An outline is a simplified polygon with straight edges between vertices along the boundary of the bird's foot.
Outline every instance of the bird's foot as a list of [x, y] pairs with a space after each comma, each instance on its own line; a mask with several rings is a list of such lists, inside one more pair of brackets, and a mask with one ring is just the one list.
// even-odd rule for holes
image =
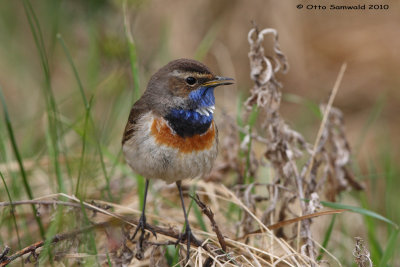
[[190, 244], [193, 243], [197, 246], [201, 246], [202, 244], [202, 242], [197, 239], [193, 234], [189, 225], [187, 225], [185, 231], [185, 232], [180, 234], [179, 237], [175, 243], [175, 246], [179, 244], [180, 243], [185, 243], [186, 240], [187, 247], [186, 264], [189, 260], [190, 256]]
[[130, 239], [133, 241], [140, 229], [141, 233], [139, 239], [139, 247], [142, 248], [143, 243], [146, 229], [149, 231], [157, 238], [157, 236], [155, 232], [152, 228], [152, 227], [147, 224], [146, 221], [146, 217], [143, 213], [140, 218], [137, 226], [134, 233]]

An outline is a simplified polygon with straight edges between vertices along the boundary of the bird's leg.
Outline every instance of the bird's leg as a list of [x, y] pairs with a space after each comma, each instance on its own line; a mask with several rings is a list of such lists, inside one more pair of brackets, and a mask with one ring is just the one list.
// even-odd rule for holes
[[145, 188], [144, 199], [143, 204], [142, 211], [138, 224], [134, 233], [131, 239], [132, 240], [134, 239], [139, 230], [141, 230], [141, 234], [139, 240], [140, 247], [142, 248], [142, 246], [144, 239], [145, 229], [147, 228], [156, 238], [156, 233], [151, 228], [146, 225], [146, 220], [145, 211], [147, 195], [149, 183], [149, 181], [150, 180], [146, 179]]
[[180, 196], [183, 212], [184, 213], [186, 228], [185, 226], [185, 231], [182, 236], [181, 234], [180, 236], [176, 243], [177, 244], [182, 241], [187, 241], [187, 253], [186, 262], [188, 262], [190, 257], [190, 245], [191, 241], [195, 243], [196, 245], [200, 246], [201, 244], [194, 236], [192, 233], [188, 219], [185, 207], [181, 185], [181, 181], [177, 181], [176, 184], [178, 188]]

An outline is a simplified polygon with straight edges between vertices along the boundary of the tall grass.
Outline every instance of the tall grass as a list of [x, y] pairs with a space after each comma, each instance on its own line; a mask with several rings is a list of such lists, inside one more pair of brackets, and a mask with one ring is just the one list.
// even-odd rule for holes
[[5, 191], [6, 189], [8, 199], [11, 204], [10, 207], [12, 218], [15, 229], [16, 235], [17, 235], [18, 243], [18, 248], [21, 249], [22, 249], [21, 240], [17, 223], [17, 220], [15, 216], [13, 202], [7, 185], [5, 179], [3, 175], [0, 170], [0, 174], [4, 187]]
[[[11, 122], [11, 121], [3, 94], [1, 86], [0, 88], [0, 100], [2, 104], [3, 108], [4, 117], [4, 121], [6, 125], [10, 140], [15, 157], [18, 163], [23, 185], [25, 189], [27, 196], [28, 194], [29, 199], [33, 199], [33, 193], [30, 185], [28, 181], [28, 177], [23, 164], [23, 160], [19, 151]], [[40, 234], [44, 239], [45, 231], [40, 216], [39, 216], [35, 205], [31, 205], [33, 215], [39, 228]]]

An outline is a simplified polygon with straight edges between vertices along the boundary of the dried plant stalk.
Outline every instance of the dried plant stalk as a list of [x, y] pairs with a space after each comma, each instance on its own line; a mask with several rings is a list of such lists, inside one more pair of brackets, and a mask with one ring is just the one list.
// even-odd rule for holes
[[373, 263], [370, 257], [370, 253], [366, 247], [365, 247], [363, 239], [359, 237], [357, 237], [355, 238], [356, 242], [355, 247], [353, 251], [353, 255], [358, 266], [361, 267], [372, 267], [373, 265]]
[[[292, 210], [296, 203], [300, 208], [300, 215], [305, 215], [317, 212], [321, 207], [319, 200], [320, 196], [332, 200], [343, 190], [352, 189], [362, 189], [362, 185], [354, 179], [349, 168], [351, 150], [344, 131], [343, 114], [336, 108], [331, 108], [327, 113], [327, 117], [322, 125], [322, 131], [314, 150], [301, 134], [290, 127], [279, 114], [282, 94], [282, 85], [276, 78], [276, 73], [286, 73], [288, 66], [287, 59], [279, 47], [277, 30], [271, 29], [265, 29], [260, 31], [255, 27], [249, 31], [248, 38], [250, 46], [249, 58], [251, 67], [250, 76], [255, 83], [245, 104], [246, 111], [245, 118], [249, 117], [250, 112], [256, 107], [259, 115], [261, 133], [256, 133], [243, 129], [246, 135], [244, 140], [249, 143], [254, 139], [261, 142], [266, 146], [264, 156], [272, 167], [273, 178], [272, 185], [268, 187], [269, 196], [264, 198], [269, 200], [269, 205], [264, 211], [261, 218], [263, 223], [270, 224], [276, 223], [276, 217], [280, 221], [299, 213], [296, 209]], [[301, 253], [310, 259], [309, 265], [315, 265], [316, 250], [311, 231], [312, 218], [301, 221], [301, 228], [293, 228], [293, 234], [298, 235], [301, 242]], [[256, 210], [253, 192], [253, 185], [250, 184], [238, 194], [246, 205], [251, 211]], [[267, 57], [263, 47], [264, 37], [270, 33], [273, 37], [273, 56]], [[246, 221], [247, 227], [243, 227], [244, 234], [249, 233], [251, 222]], [[300, 158], [304, 161], [304, 157], [309, 157], [305, 164], [301, 167]], [[285, 237], [284, 231], [280, 231], [275, 234], [281, 237]], [[252, 149], [247, 146], [240, 146], [241, 149]], [[251, 218], [244, 216], [244, 220], [250, 220]], [[322, 112], [326, 105], [321, 105]], [[261, 162], [262, 158], [254, 161]], [[302, 201], [309, 198], [309, 202]], [[252, 155], [252, 151], [246, 151]], [[257, 171], [253, 170], [254, 176]], [[332, 104], [333, 97], [329, 103]]]

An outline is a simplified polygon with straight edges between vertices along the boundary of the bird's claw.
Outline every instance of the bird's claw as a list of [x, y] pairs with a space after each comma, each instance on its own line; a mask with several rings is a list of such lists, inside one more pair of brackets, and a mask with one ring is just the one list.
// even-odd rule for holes
[[201, 246], [202, 243], [194, 236], [189, 225], [187, 225], [184, 233], [181, 233], [178, 238], [176, 242], [175, 241], [175, 246], [176, 246], [180, 243], [185, 243], [186, 240], [187, 247], [186, 264], [189, 260], [190, 256], [190, 246], [191, 242], [192, 242], [198, 246]]
[[154, 236], [156, 239], [157, 237], [156, 233], [146, 222], [146, 218], [144, 214], [142, 214], [140, 218], [137, 226], [133, 235], [132, 234], [131, 240], [135, 240], [134, 239], [139, 231], [140, 229], [141, 233], [139, 239], [140, 246], [141, 248], [144, 240], [145, 231], [146, 229], [151, 232]]
[[157, 239], [157, 236], [155, 230], [148, 224], [146, 224], [145, 228], [152, 233], [155, 238]]

